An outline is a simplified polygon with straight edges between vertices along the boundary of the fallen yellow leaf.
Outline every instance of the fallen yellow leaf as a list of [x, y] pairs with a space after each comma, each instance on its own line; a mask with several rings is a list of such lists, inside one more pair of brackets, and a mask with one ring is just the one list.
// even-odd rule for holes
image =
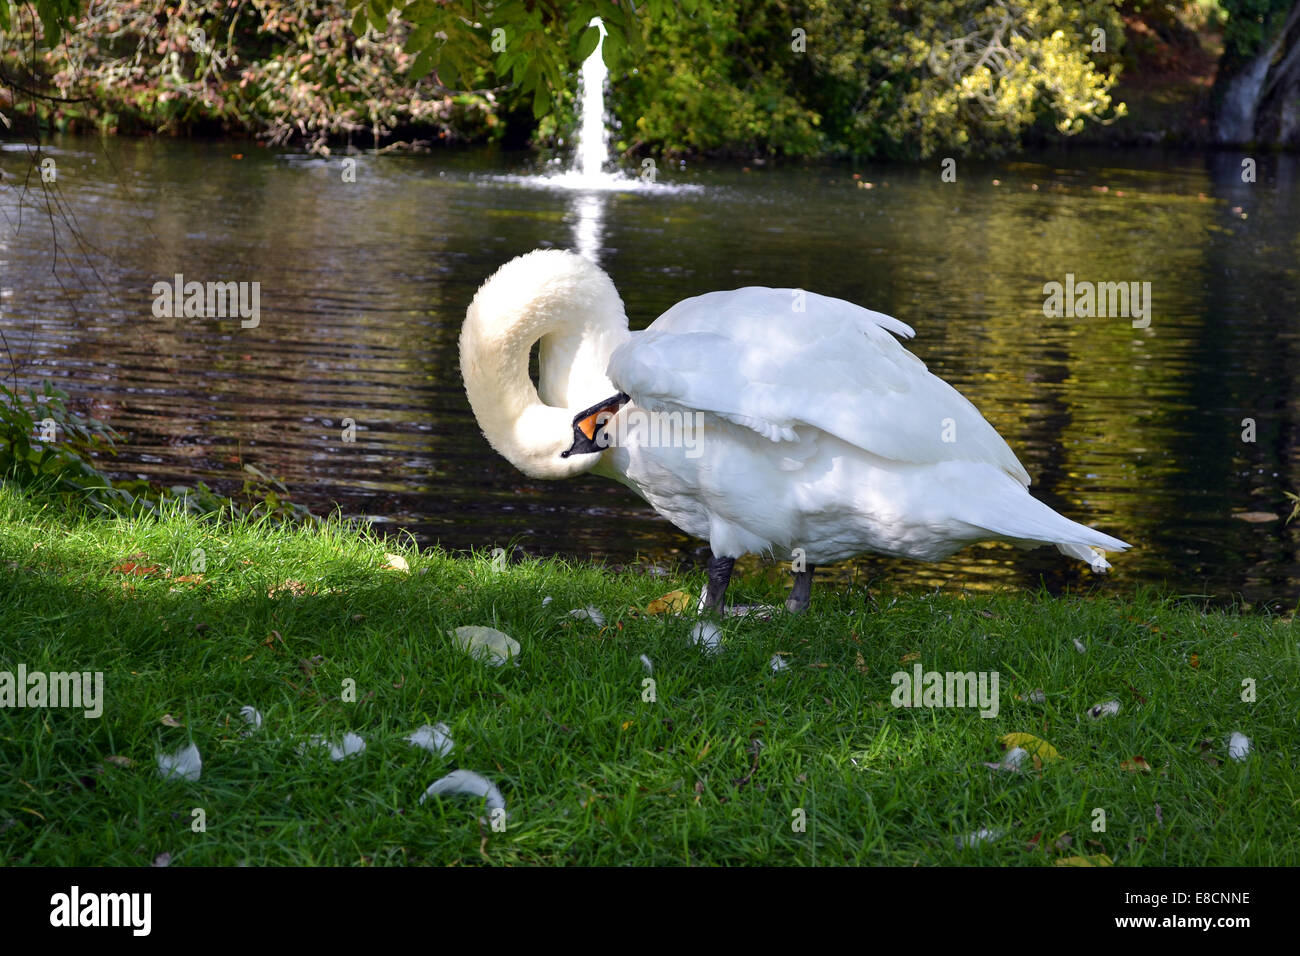
[[409, 571], [409, 565], [405, 558], [398, 554], [387, 553], [385, 556], [387, 562], [386, 569], [402, 571]]
[[1041, 739], [1026, 733], [1009, 733], [998, 739], [1007, 750], [1019, 746], [1031, 755], [1046, 760], [1060, 759], [1060, 754], [1053, 746]]
[[1073, 856], [1054, 860], [1053, 866], [1091, 867], [1107, 867], [1112, 866], [1113, 862], [1106, 854], [1098, 854], [1091, 856]]
[[906, 654], [900, 659], [900, 663], [908, 663], [919, 659], [920, 656], [919, 652], [913, 652]]
[[647, 606], [646, 613], [651, 615], [668, 614], [680, 614], [686, 611], [690, 604], [690, 596], [680, 590], [674, 590], [653, 601]]

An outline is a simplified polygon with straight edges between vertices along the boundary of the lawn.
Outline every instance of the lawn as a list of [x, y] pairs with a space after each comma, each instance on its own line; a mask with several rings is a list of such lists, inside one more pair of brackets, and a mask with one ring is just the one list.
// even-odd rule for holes
[[[1148, 592], [1119, 598], [891, 593], [820, 587], [808, 615], [724, 620], [716, 654], [690, 640], [694, 618], [646, 612], [651, 601], [677, 588], [698, 595], [704, 575], [664, 576], [529, 559], [515, 565], [400, 546], [336, 522], [298, 528], [246, 521], [221, 525], [175, 513], [153, 519], [74, 517], [42, 499], [0, 484], [0, 670], [103, 672], [103, 715], [70, 708], [0, 708], [0, 861], [6, 864], [171, 865], [731, 864], [1250, 865], [1295, 864], [1300, 777], [1295, 743], [1300, 641], [1292, 619], [1218, 610]], [[927, 671], [999, 674], [996, 717], [972, 707], [894, 707], [894, 674]], [[448, 632], [465, 624], [495, 627], [519, 641], [519, 655], [501, 666], [459, 649]], [[479, 797], [421, 795], [456, 767], [481, 773], [500, 788], [508, 815], [490, 816]], [[203, 758], [199, 780], [163, 779], [156, 759], [193, 743]], [[455, 746], [447, 756], [413, 746], [406, 738], [421, 725], [443, 722]], [[730, 595], [739, 602], [780, 602], [768, 580], [738, 577]], [[312, 736], [337, 743], [349, 732], [364, 738], [365, 750], [337, 761]], [[1031, 733], [1018, 764], [1009, 770], [1002, 737]], [[262, 728], [252, 731], [239, 712], [250, 705], [263, 714]], [[1249, 753], [1228, 753], [1231, 734], [1249, 737]], [[604, 625], [568, 613], [589, 606], [602, 612]], [[1118, 713], [1089, 714], [1111, 701]]]

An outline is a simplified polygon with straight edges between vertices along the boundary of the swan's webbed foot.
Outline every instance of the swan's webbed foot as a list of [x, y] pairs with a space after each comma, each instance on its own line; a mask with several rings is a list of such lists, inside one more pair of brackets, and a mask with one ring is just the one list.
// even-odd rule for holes
[[725, 595], [734, 566], [735, 558], [721, 558], [711, 555], [707, 567], [708, 581], [700, 608], [701, 612], [723, 613]]
[[801, 613], [809, 608], [812, 583], [815, 565], [807, 565], [804, 571], [794, 572], [795, 581], [786, 603], [786, 610], [791, 613]]

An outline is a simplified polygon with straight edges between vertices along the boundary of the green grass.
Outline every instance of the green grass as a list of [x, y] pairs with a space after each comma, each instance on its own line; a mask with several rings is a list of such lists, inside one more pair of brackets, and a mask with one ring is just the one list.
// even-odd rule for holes
[[[107, 701], [99, 720], [70, 709], [0, 709], [0, 863], [143, 865], [168, 852], [174, 864], [977, 864], [1048, 865], [1065, 856], [1106, 854], [1118, 865], [1300, 863], [1294, 832], [1300, 788], [1295, 744], [1299, 638], [1290, 620], [1220, 612], [1146, 593], [1123, 599], [1053, 598], [1045, 595], [868, 597], [860, 590], [818, 589], [809, 615], [724, 623], [724, 650], [712, 656], [688, 642], [692, 620], [644, 614], [647, 602], [677, 587], [698, 594], [702, 576], [668, 579], [534, 560], [496, 570], [490, 560], [403, 549], [410, 573], [385, 569], [385, 553], [400, 549], [332, 523], [303, 531], [252, 523], [221, 527], [179, 515], [136, 521], [73, 518], [24, 494], [0, 486], [0, 670], [103, 671]], [[973, 709], [895, 709], [890, 675], [911, 670], [913, 653], [927, 670], [1000, 672], [1000, 714], [985, 720]], [[482, 829], [482, 802], [459, 796], [417, 801], [428, 785], [456, 766], [484, 773], [501, 787], [511, 815], [504, 833]], [[523, 645], [516, 666], [492, 667], [452, 647], [446, 631], [466, 623], [499, 627]], [[1061, 758], [1017, 774], [991, 770], [1003, 733], [1031, 732], [1055, 746]], [[204, 758], [199, 782], [161, 780], [155, 756], [194, 741]], [[367, 739], [366, 752], [341, 762], [297, 746], [312, 733], [337, 739], [352, 730]], [[447, 722], [457, 749], [445, 759], [411, 747], [403, 738], [422, 723]], [[779, 599], [773, 583], [744, 577], [732, 583], [737, 601]], [[1245, 761], [1229, 760], [1225, 739], [1235, 730], [1250, 736], [1254, 749]], [[266, 715], [263, 730], [244, 738], [238, 709], [251, 703]], [[206, 571], [198, 583], [167, 578], [186, 573], [193, 548], [205, 549]], [[1004, 833], [998, 840], [959, 850], [956, 839], [984, 827]], [[643, 653], [653, 660], [657, 702], [643, 702]], [[605, 612], [604, 630], [566, 614], [588, 604]], [[1114, 698], [1120, 714], [1092, 721], [1086, 708]], [[145, 576], [113, 570], [128, 559], [159, 569]], [[1150, 773], [1125, 771], [1122, 762], [1142, 754]], [[1244, 678], [1256, 681], [1257, 701], [1240, 700]], [[783, 651], [790, 668], [773, 674], [768, 662]], [[1094, 807], [1105, 810], [1106, 830], [1093, 832]], [[195, 807], [206, 815], [206, 831], [192, 831]], [[356, 702], [343, 701], [346, 680], [356, 681]], [[792, 831], [797, 809], [806, 813], [806, 832]]]

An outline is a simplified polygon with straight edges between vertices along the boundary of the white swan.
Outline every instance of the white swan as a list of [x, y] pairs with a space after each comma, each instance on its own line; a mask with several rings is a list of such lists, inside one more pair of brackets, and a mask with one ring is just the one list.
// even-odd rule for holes
[[[683, 532], [708, 541], [712, 551], [704, 606], [720, 611], [735, 558], [751, 551], [804, 558], [786, 607], [795, 612], [807, 608], [814, 566], [868, 552], [927, 561], [940, 560], [979, 540], [1003, 540], [1025, 548], [1049, 544], [1101, 571], [1109, 567], [1102, 552], [1127, 549], [1127, 543], [1070, 520], [1028, 495], [1030, 478], [1007, 444], [969, 401], [932, 373], [889, 333], [911, 338], [913, 330], [894, 318], [836, 299], [792, 289], [747, 288], [698, 296], [676, 304], [642, 332], [629, 332], [623, 303], [607, 274], [575, 253], [540, 249], [506, 263], [481, 286], [467, 312], [460, 338], [461, 371], [470, 404], [487, 441], [519, 470], [538, 479], [558, 479], [589, 471], [622, 481]], [[540, 340], [538, 387], [529, 378], [529, 351]]]

